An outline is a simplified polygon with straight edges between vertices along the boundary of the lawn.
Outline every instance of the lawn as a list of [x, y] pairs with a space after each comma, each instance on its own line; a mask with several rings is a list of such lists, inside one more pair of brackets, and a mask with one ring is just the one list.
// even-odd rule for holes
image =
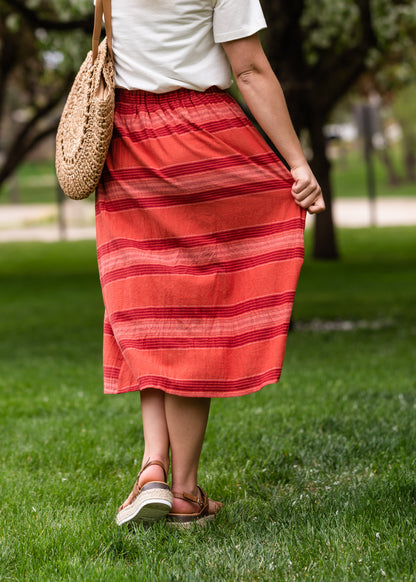
[[[332, 178], [333, 193], [335, 197], [364, 197], [368, 196], [367, 183], [367, 169], [361, 148], [354, 147], [349, 149], [346, 148], [341, 155], [332, 161]], [[403, 164], [398, 147], [390, 148], [389, 152], [397, 173], [401, 182], [396, 186], [391, 186], [388, 182], [386, 170], [379, 157], [375, 152], [373, 156], [373, 162], [375, 181], [375, 193], [376, 197], [394, 196], [416, 196], [416, 184], [404, 181], [404, 175]]]
[[116, 508], [132, 487], [142, 448], [137, 395], [103, 396], [101, 382], [101, 330], [103, 313], [93, 242], [2, 244], [0, 256], [0, 478], [2, 503], [0, 517], [0, 580], [59, 581], [266, 581], [311, 580], [329, 582], [383, 580], [402, 582], [416, 580], [416, 420], [416, 233], [415, 228], [340, 230], [341, 262], [305, 262], [294, 308], [294, 330], [290, 333], [284, 372], [280, 384], [243, 398], [214, 401], [201, 462], [200, 484], [226, 505], [213, 524], [202, 530], [170, 531], [163, 522], [149, 527], [119, 528], [114, 523]]
[[21, 164], [11, 179], [3, 187], [0, 193], [0, 204], [19, 202], [20, 203], [54, 203], [58, 200], [57, 181], [55, 171], [54, 160], [42, 161], [26, 161]]

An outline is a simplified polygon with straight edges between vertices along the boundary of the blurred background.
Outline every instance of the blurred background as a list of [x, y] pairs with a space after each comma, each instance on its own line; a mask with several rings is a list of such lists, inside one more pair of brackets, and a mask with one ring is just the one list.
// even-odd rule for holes
[[[293, 121], [324, 192], [329, 211], [307, 223], [314, 228], [312, 253], [315, 258], [336, 259], [339, 255], [336, 227], [410, 225], [416, 221], [416, 5], [408, 0], [262, 0], [269, 26], [263, 35], [263, 44], [284, 89]], [[0, 241], [74, 239], [94, 237], [94, 211], [92, 201], [74, 202], [64, 200], [56, 181], [54, 169], [54, 137], [66, 94], [90, 44], [93, 4], [90, 0], [67, 2], [60, 0], [0, 0]]]

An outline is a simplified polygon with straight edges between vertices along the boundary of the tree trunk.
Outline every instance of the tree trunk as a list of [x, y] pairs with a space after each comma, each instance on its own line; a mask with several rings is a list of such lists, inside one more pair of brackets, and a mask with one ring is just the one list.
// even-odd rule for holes
[[406, 176], [406, 180], [412, 183], [416, 181], [416, 154], [415, 156], [416, 139], [411, 135], [405, 135], [402, 140], [403, 148], [404, 152], [403, 156]]
[[326, 211], [316, 216], [314, 235], [313, 257], [317, 259], [336, 260], [339, 256], [336, 242], [334, 225], [332, 213], [332, 197], [330, 177], [330, 163], [327, 157], [326, 150], [326, 140], [323, 132], [324, 120], [315, 115], [313, 121], [308, 129], [309, 131], [313, 155], [311, 162], [311, 167], [322, 189], [323, 194], [326, 206]]
[[416, 181], [416, 157], [413, 151], [408, 151], [405, 155], [405, 160], [406, 176], [408, 181], [412, 183]]
[[379, 158], [383, 164], [385, 169], [387, 173], [387, 181], [390, 186], [396, 187], [400, 184], [401, 180], [399, 175], [397, 171], [393, 160], [387, 148], [384, 148], [380, 150], [375, 150]]

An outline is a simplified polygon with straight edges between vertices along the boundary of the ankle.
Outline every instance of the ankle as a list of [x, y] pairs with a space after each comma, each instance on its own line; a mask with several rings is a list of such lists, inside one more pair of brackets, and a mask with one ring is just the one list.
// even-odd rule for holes
[[169, 454], [167, 454], [156, 452], [152, 452], [148, 453], [145, 449], [142, 460], [141, 470], [150, 462], [156, 461], [161, 462], [166, 471], [168, 471], [170, 462]]
[[[141, 487], [147, 483], [153, 481], [166, 482], [167, 478], [168, 464], [164, 459], [156, 457], [148, 458], [144, 460], [142, 466], [141, 470], [139, 474], [139, 486]], [[163, 467], [158, 464], [159, 461], [163, 466]]]
[[177, 493], [179, 495], [187, 494], [195, 497], [199, 497], [200, 495], [200, 491], [197, 485], [192, 482], [193, 483], [183, 484], [179, 484], [178, 486], [178, 483], [172, 480], [172, 485], [171, 489], [173, 493]]
[[172, 462], [172, 485], [171, 489], [179, 494], [183, 494], [185, 493], [194, 496], [199, 496], [200, 492], [197, 483], [197, 472], [193, 470], [186, 472], [178, 471], [176, 466]]
[[197, 513], [201, 510], [199, 504], [193, 502], [188, 500], [181, 499], [174, 497], [171, 511], [174, 513], [181, 513], [186, 514]]

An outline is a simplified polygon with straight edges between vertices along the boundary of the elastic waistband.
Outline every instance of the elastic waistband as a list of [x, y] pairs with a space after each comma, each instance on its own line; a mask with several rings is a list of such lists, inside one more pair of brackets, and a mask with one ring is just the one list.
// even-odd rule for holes
[[139, 107], [142, 105], [147, 109], [150, 107], [160, 107], [165, 105], [171, 107], [177, 106], [181, 107], [188, 106], [193, 106], [210, 102], [220, 102], [227, 98], [231, 98], [226, 91], [215, 87], [211, 87], [204, 91], [198, 91], [182, 88], [170, 92], [162, 93], [156, 93], [140, 90], [130, 90], [122, 88], [116, 88], [116, 104], [121, 105], [127, 105]]

